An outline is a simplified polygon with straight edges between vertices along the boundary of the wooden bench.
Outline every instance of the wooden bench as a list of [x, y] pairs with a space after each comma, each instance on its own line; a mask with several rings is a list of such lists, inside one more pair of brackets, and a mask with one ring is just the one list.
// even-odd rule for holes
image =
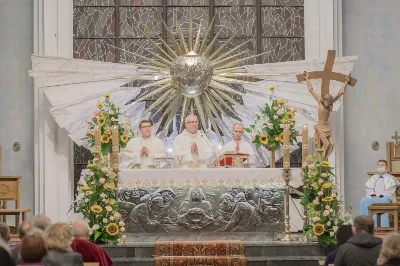
[[[376, 214], [377, 218], [377, 225], [374, 230], [381, 231], [393, 231], [398, 232], [399, 226], [399, 221], [398, 217], [399, 215], [400, 205], [397, 203], [375, 203], [370, 206], [368, 206], [368, 213], [369, 217], [374, 217], [372, 216]], [[392, 226], [386, 227], [381, 227], [381, 215], [387, 213], [392, 216], [393, 218]]]

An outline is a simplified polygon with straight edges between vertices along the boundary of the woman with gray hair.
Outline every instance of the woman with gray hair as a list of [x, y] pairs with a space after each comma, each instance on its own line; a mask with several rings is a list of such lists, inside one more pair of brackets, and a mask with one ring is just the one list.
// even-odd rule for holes
[[400, 234], [396, 232], [390, 234], [383, 239], [383, 242], [378, 261], [378, 265], [379, 265], [389, 266], [400, 265]]
[[70, 245], [72, 238], [71, 228], [68, 224], [64, 223], [56, 223], [51, 225], [46, 229], [45, 233], [47, 245], [47, 254], [43, 261], [50, 265], [75, 266], [83, 266], [82, 258], [81, 254], [72, 251]]

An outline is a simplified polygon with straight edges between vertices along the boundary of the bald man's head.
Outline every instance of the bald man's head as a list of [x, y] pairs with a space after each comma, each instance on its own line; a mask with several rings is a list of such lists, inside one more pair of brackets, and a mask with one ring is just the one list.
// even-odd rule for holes
[[239, 123], [235, 123], [233, 127], [233, 132], [232, 130], [233, 135], [233, 139], [236, 141], [240, 141], [242, 136], [244, 133], [244, 128], [243, 124]]
[[197, 116], [190, 114], [192, 115], [188, 115], [185, 120], [185, 125], [186, 129], [188, 132], [193, 134], [197, 132], [198, 128], [198, 120]]
[[72, 224], [72, 233], [73, 237], [80, 238], [88, 238], [90, 234], [90, 228], [86, 221], [82, 220], [78, 220]]

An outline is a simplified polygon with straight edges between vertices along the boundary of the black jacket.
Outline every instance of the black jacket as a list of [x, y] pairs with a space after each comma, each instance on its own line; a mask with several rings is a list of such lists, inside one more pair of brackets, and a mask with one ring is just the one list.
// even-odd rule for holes
[[400, 258], [396, 258], [398, 259], [390, 259], [384, 264], [381, 266], [399, 266], [400, 264]]
[[334, 266], [372, 266], [377, 264], [377, 260], [379, 256], [380, 248], [381, 250], [382, 239], [376, 237], [368, 233], [364, 232], [360, 232], [351, 237], [347, 242], [339, 247], [335, 260]]

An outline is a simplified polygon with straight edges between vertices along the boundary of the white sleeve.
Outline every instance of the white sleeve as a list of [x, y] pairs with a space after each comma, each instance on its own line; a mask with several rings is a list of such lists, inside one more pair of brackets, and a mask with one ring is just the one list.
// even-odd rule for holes
[[187, 147], [185, 144], [184, 140], [178, 136], [178, 137], [175, 138], [173, 145], [173, 156], [177, 163], [178, 161], [176, 157], [179, 156], [183, 156], [182, 162], [183, 164], [192, 163], [193, 161], [193, 157], [191, 151], [191, 147]]
[[155, 166], [156, 164], [156, 162], [152, 159], [157, 158], [167, 158], [167, 152], [164, 144], [160, 139], [156, 138], [153, 139], [152, 151], [150, 152], [149, 153], [147, 160], [147, 165], [151, 166]]
[[125, 150], [122, 153], [121, 158], [122, 156], [122, 161], [120, 165], [121, 170], [122, 169], [127, 168], [132, 168], [137, 165], [142, 163], [142, 159], [140, 156], [140, 152], [139, 148], [140, 148], [137, 144], [137, 140], [133, 139], [127, 143]]

